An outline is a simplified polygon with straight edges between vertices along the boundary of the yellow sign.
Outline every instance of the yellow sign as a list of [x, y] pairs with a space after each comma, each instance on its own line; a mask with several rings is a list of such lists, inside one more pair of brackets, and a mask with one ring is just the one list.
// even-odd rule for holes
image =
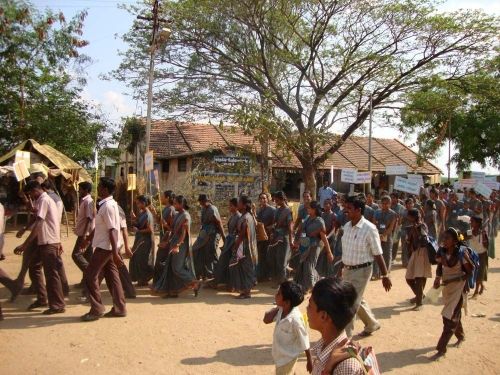
[[21, 181], [29, 177], [31, 175], [30, 174], [26, 165], [25, 160], [20, 159], [22, 160], [19, 161], [14, 163], [13, 166], [15, 175], [17, 180]]
[[17, 150], [15, 154], [15, 161], [16, 163], [22, 160], [25, 162], [26, 167], [29, 167], [30, 165], [30, 152], [28, 151], [21, 151]]
[[128, 182], [127, 186], [127, 190], [130, 191], [136, 190], [136, 174], [128, 174], [127, 181]]

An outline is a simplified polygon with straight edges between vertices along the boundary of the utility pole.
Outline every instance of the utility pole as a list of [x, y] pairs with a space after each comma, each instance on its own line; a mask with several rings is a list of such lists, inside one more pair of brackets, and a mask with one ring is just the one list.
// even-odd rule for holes
[[448, 184], [451, 185], [451, 118], [448, 122]]
[[[370, 107], [369, 128], [368, 149], [368, 170], [370, 174], [371, 179], [372, 179], [372, 149], [372, 129], [373, 115], [372, 117], [373, 109], [373, 94], [370, 94]], [[368, 187], [368, 192], [371, 192], [371, 180]]]
[[[153, 4], [152, 17], [137, 16], [137, 19], [148, 21], [153, 23], [152, 28], [152, 35], [150, 43], [150, 59], [148, 77], [149, 75], [148, 84], [147, 111], [146, 118], [146, 148], [145, 152], [149, 152], [150, 148], [151, 118], [153, 94], [154, 68], [154, 60], [156, 49], [159, 43], [165, 42], [170, 36], [171, 30], [167, 28], [160, 29], [160, 22], [168, 22], [168, 21], [159, 17], [159, 0], [155, 0]], [[140, 169], [144, 170], [144, 165], [142, 165]]]

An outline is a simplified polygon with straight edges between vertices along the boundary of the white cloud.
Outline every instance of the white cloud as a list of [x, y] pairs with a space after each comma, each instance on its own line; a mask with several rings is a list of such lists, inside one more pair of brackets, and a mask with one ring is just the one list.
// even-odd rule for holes
[[449, 0], [442, 4], [439, 8], [446, 11], [453, 11], [461, 9], [481, 9], [487, 13], [500, 13], [500, 4], [498, 1], [490, 0], [478, 0], [474, 1], [468, 0]]
[[101, 102], [103, 110], [113, 119], [118, 119], [122, 117], [131, 115], [134, 113], [134, 109], [128, 101], [126, 97], [122, 94], [115, 91], [110, 90], [105, 92], [104, 92], [102, 101]]

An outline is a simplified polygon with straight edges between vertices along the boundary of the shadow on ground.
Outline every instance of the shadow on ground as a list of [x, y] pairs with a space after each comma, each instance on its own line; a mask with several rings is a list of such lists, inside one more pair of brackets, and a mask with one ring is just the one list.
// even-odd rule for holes
[[181, 360], [182, 364], [190, 366], [199, 366], [218, 362], [227, 364], [233, 366], [271, 365], [273, 364], [270, 345], [266, 344], [267, 345], [247, 345], [234, 348], [230, 348], [217, 351], [213, 357], [198, 357], [188, 358]]

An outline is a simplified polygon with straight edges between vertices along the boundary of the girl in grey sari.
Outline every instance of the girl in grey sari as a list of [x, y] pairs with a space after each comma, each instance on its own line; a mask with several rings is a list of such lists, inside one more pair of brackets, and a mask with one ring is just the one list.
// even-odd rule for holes
[[163, 272], [159, 279], [154, 286], [154, 294], [162, 295], [171, 298], [177, 297], [179, 293], [187, 289], [193, 289], [195, 297], [197, 296], [201, 285], [196, 279], [194, 269], [192, 254], [190, 250], [190, 230], [191, 218], [188, 211], [189, 207], [185, 198], [181, 195], [174, 197], [174, 206], [177, 212], [173, 222], [169, 245], [170, 252], [169, 252]]
[[147, 286], [149, 281], [153, 276], [154, 254], [154, 218], [148, 207], [150, 203], [149, 199], [143, 195], [139, 195], [136, 200], [136, 204], [140, 212], [139, 216], [136, 218], [136, 222], [134, 227], [135, 231], [135, 240], [132, 250], [133, 254], [129, 264], [130, 274], [132, 281], [137, 281], [137, 286]]
[[[238, 209], [241, 214], [237, 226], [238, 234], [232, 250], [233, 254], [233, 260], [231, 260], [229, 271], [230, 279], [230, 286], [236, 291], [240, 293], [236, 298], [239, 299], [246, 299], [251, 297], [251, 290], [256, 283], [255, 266], [257, 259], [257, 244], [255, 227], [256, 225], [255, 219], [251, 213], [252, 207], [251, 199], [246, 196], [241, 196], [238, 202]], [[236, 255], [241, 252], [241, 256]]]
[[198, 278], [205, 280], [214, 278], [214, 272], [218, 259], [217, 253], [219, 240], [222, 236], [223, 242], [225, 238], [221, 220], [217, 207], [213, 205], [206, 194], [200, 194], [198, 200], [201, 207], [201, 228], [198, 236], [192, 248], [194, 259], [195, 271]]
[[214, 282], [209, 285], [215, 289], [219, 285], [229, 285], [229, 265], [232, 255], [232, 251], [238, 232], [238, 224], [241, 214], [238, 210], [238, 202], [237, 198], [232, 198], [229, 202], [229, 206], [230, 216], [227, 223], [228, 231], [217, 265], [215, 269]]
[[316, 269], [318, 259], [320, 251], [320, 240], [324, 245], [324, 250], [330, 263], [333, 261], [333, 256], [326, 234], [325, 223], [321, 216], [321, 208], [318, 202], [312, 201], [308, 209], [308, 217], [303, 224], [299, 235], [296, 239], [294, 246], [295, 251], [299, 251], [300, 260], [295, 274], [294, 281], [301, 285], [305, 291], [309, 292], [320, 277]]
[[[332, 210], [332, 203], [331, 199], [326, 199], [324, 202], [324, 211], [321, 216], [325, 223], [325, 231], [331, 250], [335, 249], [336, 235], [337, 229], [337, 221], [336, 214]], [[323, 277], [336, 276], [340, 265], [340, 258], [337, 263], [328, 261], [328, 254], [325, 248], [323, 247], [320, 252], [317, 263], [316, 269], [320, 276]]]

